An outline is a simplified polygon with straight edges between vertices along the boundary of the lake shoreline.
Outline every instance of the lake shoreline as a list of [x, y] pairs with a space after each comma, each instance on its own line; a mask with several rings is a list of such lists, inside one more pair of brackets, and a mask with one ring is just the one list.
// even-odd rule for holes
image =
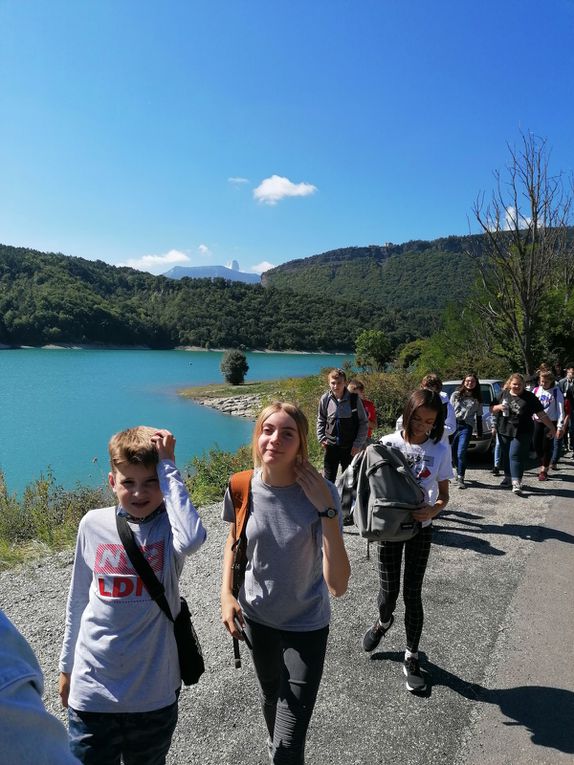
[[[40, 346], [24, 345], [9, 345], [0, 343], [0, 350], [27, 350], [31, 349], [50, 350], [118, 350], [127, 351], [131, 350], [162, 351], [169, 351], [173, 350], [180, 351], [214, 353], [223, 353], [234, 348], [207, 348], [195, 346], [177, 346], [170, 348], [155, 349], [145, 345], [128, 345], [95, 343], [91, 344], [72, 343], [50, 344]], [[304, 350], [245, 349], [245, 352], [260, 354], [310, 355], [348, 356], [348, 352], [342, 351]]]

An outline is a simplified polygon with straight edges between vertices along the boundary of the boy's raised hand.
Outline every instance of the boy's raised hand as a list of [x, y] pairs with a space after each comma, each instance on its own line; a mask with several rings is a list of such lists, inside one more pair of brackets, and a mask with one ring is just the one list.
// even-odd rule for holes
[[154, 436], [152, 436], [151, 440], [158, 452], [159, 460], [167, 459], [175, 462], [175, 446], [176, 440], [172, 433], [164, 428], [156, 432]]

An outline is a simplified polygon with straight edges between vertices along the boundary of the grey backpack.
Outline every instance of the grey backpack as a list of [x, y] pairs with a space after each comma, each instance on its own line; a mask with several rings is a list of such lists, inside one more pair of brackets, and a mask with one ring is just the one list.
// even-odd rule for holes
[[351, 464], [343, 476], [340, 485], [343, 507], [348, 506], [354, 495], [353, 520], [361, 536], [371, 541], [404, 541], [410, 539], [418, 532], [420, 525], [412, 516], [412, 512], [425, 503], [424, 492], [414, 476], [402, 452], [397, 448], [380, 444], [374, 444], [366, 447], [358, 459]]

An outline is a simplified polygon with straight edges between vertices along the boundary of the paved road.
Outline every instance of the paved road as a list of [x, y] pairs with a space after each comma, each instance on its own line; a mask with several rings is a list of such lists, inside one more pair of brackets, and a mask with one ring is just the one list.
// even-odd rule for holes
[[[423, 665], [433, 680], [427, 695], [417, 698], [406, 691], [400, 665], [404, 643], [402, 609], [380, 648], [369, 656], [359, 645], [366, 628], [376, 616], [375, 599], [377, 577], [373, 558], [367, 561], [365, 543], [350, 529], [345, 534], [353, 571], [348, 595], [333, 602], [333, 617], [326, 670], [308, 738], [307, 763], [314, 765], [370, 765], [400, 763], [404, 765], [520, 765], [571, 762], [574, 751], [574, 664], [573, 660], [574, 613], [571, 586], [574, 569], [574, 462], [572, 458], [546, 485], [537, 483], [532, 469], [525, 483], [533, 488], [520, 498], [501, 488], [484, 465], [470, 466], [468, 490], [452, 489], [452, 501], [437, 525], [425, 586], [426, 623], [421, 646]], [[186, 567], [182, 590], [190, 596], [209, 669], [196, 688], [182, 691], [180, 719], [169, 762], [185, 765], [266, 765], [265, 736], [248, 655], [241, 670], [233, 669], [232, 651], [219, 623], [218, 602], [220, 561], [224, 532], [215, 507], [202, 512], [211, 537], [205, 547]], [[57, 712], [55, 664], [61, 637], [65, 593], [70, 571], [70, 556], [60, 556], [57, 561], [0, 575], [0, 602], [33, 644], [46, 673], [48, 706]], [[42, 598], [35, 617], [21, 615], [31, 596]]]

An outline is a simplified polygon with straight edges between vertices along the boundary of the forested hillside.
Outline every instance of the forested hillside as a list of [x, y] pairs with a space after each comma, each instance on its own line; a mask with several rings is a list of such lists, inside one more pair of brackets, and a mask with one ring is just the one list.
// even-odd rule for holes
[[[330, 291], [303, 297], [289, 289], [229, 282], [222, 279], [177, 281], [95, 261], [0, 245], [0, 343], [11, 345], [41, 345], [51, 343], [141, 344], [156, 348], [192, 345], [207, 347], [235, 347], [313, 350], [353, 350], [356, 336], [364, 328], [385, 329], [395, 346], [414, 337], [419, 331], [411, 316], [391, 310], [374, 309], [367, 303], [346, 302]], [[430, 332], [432, 327], [425, 324], [425, 331]]]
[[298, 292], [319, 294], [327, 292], [352, 301], [366, 300], [373, 305], [406, 309], [424, 308], [441, 312], [448, 301], [464, 301], [477, 274], [475, 262], [468, 251], [480, 252], [482, 236], [457, 237], [453, 236], [432, 241], [411, 241], [401, 245], [388, 244], [383, 246], [351, 247], [334, 250], [307, 258], [288, 262], [264, 273], [262, 277], [263, 284], [278, 287], [288, 286]]

